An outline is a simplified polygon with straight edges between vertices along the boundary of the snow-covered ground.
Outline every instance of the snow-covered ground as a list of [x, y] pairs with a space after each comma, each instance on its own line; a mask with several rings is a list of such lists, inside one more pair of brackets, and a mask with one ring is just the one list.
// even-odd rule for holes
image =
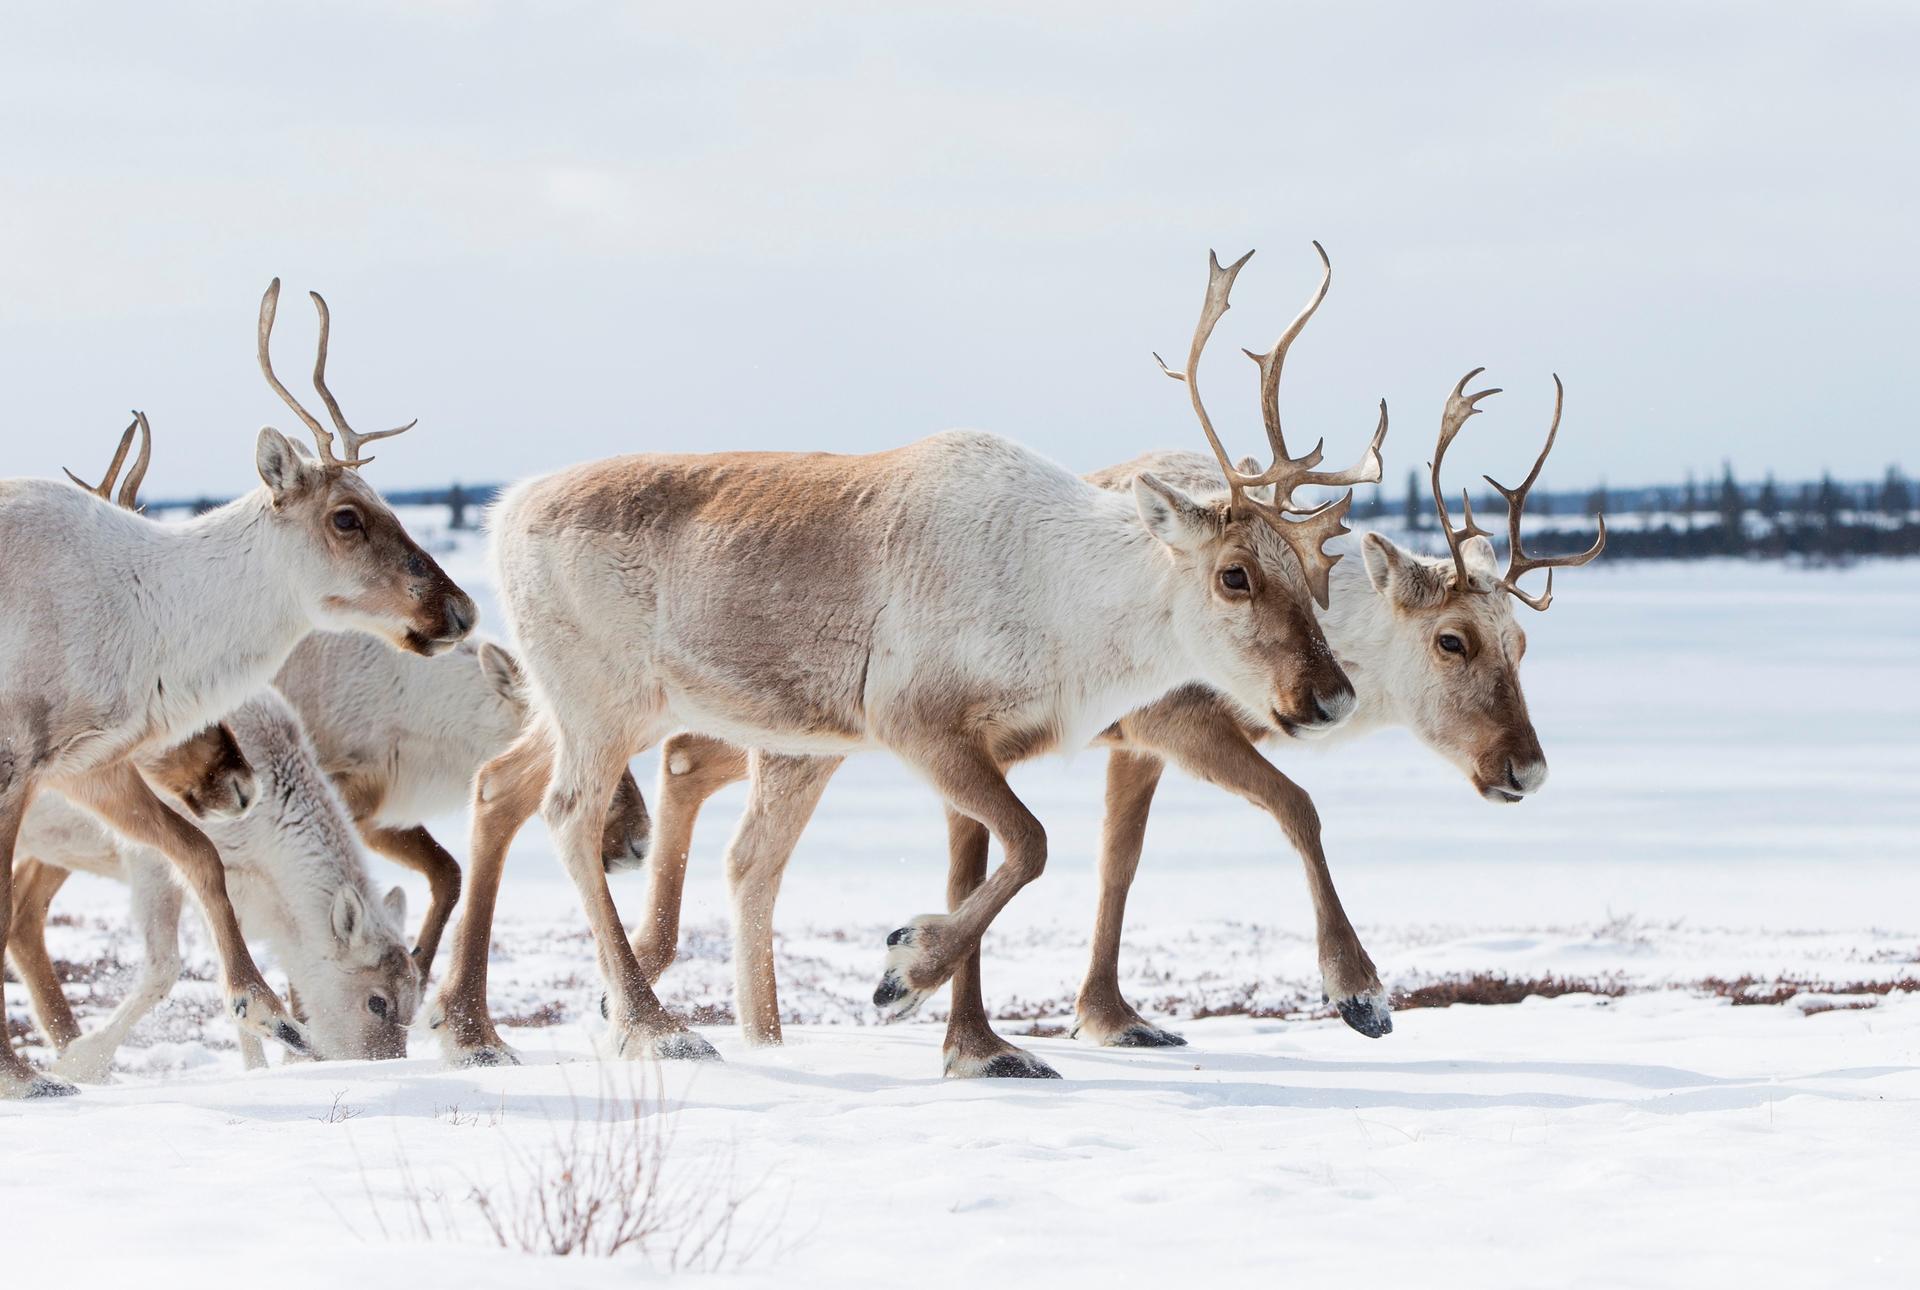
[[[537, 1023], [508, 1032], [529, 1061], [515, 1070], [447, 1071], [424, 1040], [404, 1063], [289, 1065], [247, 1076], [197, 980], [136, 1033], [117, 1083], [53, 1104], [0, 1104], [0, 1191], [9, 1279], [261, 1277], [285, 1284], [630, 1284], [681, 1259], [746, 1284], [964, 1284], [1016, 1275], [1048, 1283], [1516, 1285], [1911, 1285], [1920, 1279], [1920, 995], [1857, 990], [1920, 975], [1920, 566], [1870, 565], [1839, 572], [1714, 563], [1587, 568], [1560, 581], [1551, 613], [1528, 615], [1527, 693], [1554, 771], [1545, 793], [1516, 808], [1493, 807], [1405, 736], [1277, 755], [1318, 801], [1344, 902], [1393, 989], [1487, 975], [1603, 987], [1515, 1004], [1400, 1010], [1392, 1036], [1371, 1042], [1319, 1014], [1306, 891], [1272, 824], [1238, 801], [1169, 775], [1130, 912], [1123, 981], [1135, 1001], [1189, 1036], [1190, 1048], [1153, 1052], [1095, 1050], [1059, 1035], [1086, 957], [1103, 760], [1097, 752], [1023, 768], [1014, 781], [1050, 828], [1050, 870], [1011, 905], [987, 942], [988, 999], [1065, 1082], [941, 1082], [936, 1019], [877, 1029], [869, 1002], [887, 929], [942, 904], [944, 833], [932, 794], [883, 757], [856, 758], [835, 781], [787, 876], [778, 926], [789, 1044], [750, 1050], [727, 1024], [705, 1026], [725, 1064], [661, 1069], [592, 1062], [592, 951], [537, 821], [524, 833], [508, 875], [493, 977], [496, 1012]], [[544, 1173], [662, 1144], [668, 1210], [646, 1252], [560, 1262], [500, 1250], [475, 1194], [513, 1222]], [[692, 862], [684, 955], [661, 984], [676, 1007], [726, 1009], [730, 988], [719, 855], [742, 797], [734, 788], [710, 804]], [[114, 998], [117, 960], [133, 953], [113, 887], [75, 880], [54, 936], [84, 1018]], [[731, 1197], [741, 1202], [728, 1254], [688, 1252]], [[455, 577], [484, 594], [485, 567], [469, 539], [447, 555]], [[615, 893], [632, 913], [644, 882], [622, 878]], [[1787, 998], [1776, 1006], [1736, 1006], [1726, 994]], [[438, 830], [464, 851], [460, 820]]]

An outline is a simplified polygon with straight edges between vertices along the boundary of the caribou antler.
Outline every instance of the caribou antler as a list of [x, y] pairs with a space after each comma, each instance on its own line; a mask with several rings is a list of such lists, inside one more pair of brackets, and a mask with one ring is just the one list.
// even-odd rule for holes
[[[151, 438], [149, 425], [144, 412], [136, 411], [131, 414], [135, 419], [124, 431], [105, 475], [99, 485], [90, 485], [69, 469], [62, 469], [73, 483], [102, 500], [115, 501], [125, 509], [139, 513], [138, 493], [150, 463]], [[141, 439], [140, 452], [119, 490], [117, 500], [113, 495], [114, 485], [137, 431]]]
[[320, 324], [313, 380], [346, 447], [347, 456], [343, 459], [333, 455], [334, 435], [295, 399], [273, 372], [270, 357], [270, 338], [277, 312], [281, 281], [275, 277], [263, 297], [258, 324], [258, 361], [268, 383], [312, 432], [322, 463], [335, 466], [357, 468], [375, 459], [360, 456], [361, 445], [403, 433], [417, 424], [417, 420], [393, 429], [361, 436], [348, 425], [335, 399], [325, 384], [325, 367], [329, 343], [330, 315], [324, 300], [317, 293], [309, 292], [319, 314]]
[[[1546, 611], [1552, 600], [1552, 569], [1562, 567], [1576, 567], [1590, 562], [1603, 551], [1606, 540], [1605, 516], [1599, 516], [1597, 542], [1583, 554], [1537, 559], [1526, 555], [1521, 544], [1521, 525], [1525, 502], [1555, 442], [1564, 402], [1564, 387], [1555, 373], [1556, 401], [1552, 420], [1544, 447], [1523, 483], [1512, 490], [1483, 474], [1487, 482], [1507, 500], [1509, 568], [1492, 588], [1475, 588], [1468, 575], [1463, 549], [1470, 538], [1492, 536], [1474, 522], [1467, 491], [1463, 488], [1464, 528], [1453, 529], [1439, 478], [1445, 452], [1468, 419], [1483, 410], [1474, 405], [1480, 400], [1502, 391], [1495, 387], [1466, 396], [1465, 385], [1485, 369], [1475, 368], [1460, 379], [1444, 407], [1438, 444], [1433, 462], [1429, 463], [1433, 499], [1457, 571], [1456, 587], [1483, 591], [1504, 590], [1536, 611]], [[1519, 588], [1517, 579], [1536, 569], [1548, 570], [1547, 586], [1537, 600]]]
[[[1564, 399], [1564, 387], [1555, 373], [1556, 398], [1553, 415], [1545, 443], [1530, 472], [1517, 488], [1509, 489], [1488, 476], [1482, 476], [1506, 501], [1508, 510], [1509, 566], [1499, 585], [1535, 611], [1546, 611], [1552, 600], [1552, 570], [1561, 567], [1577, 567], [1589, 563], [1603, 551], [1606, 543], [1606, 527], [1604, 514], [1596, 516], [1598, 531], [1595, 544], [1585, 552], [1563, 556], [1536, 558], [1526, 555], [1521, 545], [1521, 520], [1525, 502], [1556, 440]], [[1537, 569], [1547, 569], [1547, 586], [1537, 600], [1522, 591], [1517, 584], [1520, 577]]]
[[[1202, 314], [1191, 344], [1186, 371], [1173, 371], [1155, 354], [1165, 374], [1188, 385], [1193, 407], [1230, 490], [1234, 514], [1256, 515], [1268, 523], [1296, 554], [1317, 604], [1328, 606], [1330, 570], [1341, 557], [1324, 551], [1326, 542], [1349, 531], [1342, 523], [1352, 504], [1351, 485], [1379, 481], [1382, 470], [1380, 448], [1388, 427], [1387, 407], [1383, 399], [1375, 435], [1359, 463], [1344, 472], [1318, 472], [1312, 469], [1322, 461], [1324, 439], [1302, 457], [1292, 457], [1286, 448], [1278, 411], [1278, 388], [1287, 351], [1326, 296], [1331, 280], [1330, 261], [1318, 241], [1312, 243], [1323, 264], [1323, 276], [1313, 296], [1266, 354], [1245, 351], [1259, 366], [1262, 416], [1274, 460], [1265, 471], [1245, 472], [1230, 460], [1206, 412], [1197, 385], [1197, 369], [1202, 352], [1221, 316], [1230, 308], [1229, 295], [1238, 272], [1252, 256], [1251, 251], [1224, 269], [1210, 251], [1209, 283]], [[1297, 508], [1291, 503], [1294, 490], [1306, 486], [1349, 487], [1347, 495], [1312, 509]], [[1247, 495], [1249, 488], [1274, 486], [1272, 505]]]

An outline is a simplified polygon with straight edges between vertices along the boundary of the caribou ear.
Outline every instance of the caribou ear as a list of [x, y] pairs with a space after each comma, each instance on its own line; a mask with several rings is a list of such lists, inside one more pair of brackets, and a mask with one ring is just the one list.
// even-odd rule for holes
[[1133, 489], [1137, 508], [1143, 523], [1154, 536], [1170, 548], [1183, 551], [1194, 550], [1216, 534], [1216, 529], [1210, 512], [1185, 494], [1149, 472], [1141, 472], [1133, 478]]
[[1467, 566], [1468, 575], [1476, 590], [1492, 591], [1500, 576], [1494, 547], [1487, 537], [1476, 535], [1461, 545], [1462, 555]]
[[349, 885], [340, 888], [336, 893], [331, 912], [332, 931], [336, 940], [343, 945], [356, 945], [367, 938], [368, 911], [364, 898], [356, 887]]
[[404, 890], [396, 885], [388, 891], [383, 899], [383, 908], [396, 929], [404, 928], [406, 924], [406, 899]]
[[294, 442], [270, 427], [263, 427], [258, 436], [256, 448], [256, 464], [259, 475], [271, 492], [276, 506], [303, 489], [311, 482], [317, 472], [311, 461]]
[[1447, 599], [1446, 573], [1431, 566], [1377, 533], [1369, 532], [1362, 539], [1362, 553], [1369, 578], [1375, 590], [1397, 608], [1409, 610], [1436, 607]]
[[478, 650], [479, 664], [490, 685], [504, 699], [513, 704], [525, 704], [525, 675], [513, 655], [503, 648], [489, 641], [480, 643]]

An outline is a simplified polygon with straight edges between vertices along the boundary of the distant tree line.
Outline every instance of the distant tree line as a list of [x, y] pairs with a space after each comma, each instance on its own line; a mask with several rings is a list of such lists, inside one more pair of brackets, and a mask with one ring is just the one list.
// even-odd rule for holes
[[[1842, 561], [1864, 556], [1920, 556], [1920, 490], [1894, 465], [1875, 483], [1843, 483], [1828, 474], [1815, 482], [1779, 484], [1770, 473], [1760, 483], [1740, 482], [1729, 462], [1717, 482], [1704, 483], [1689, 475], [1682, 484], [1611, 490], [1604, 484], [1583, 492], [1535, 493], [1528, 501], [1525, 528], [1528, 549], [1544, 555], [1579, 550], [1591, 544], [1595, 531], [1591, 516], [1605, 513], [1609, 535], [1606, 559], [1681, 559], [1732, 556]], [[1412, 471], [1400, 506], [1391, 506], [1381, 485], [1356, 496], [1355, 517], [1361, 521], [1398, 522], [1414, 532], [1438, 533], [1428, 476]], [[1504, 500], [1490, 490], [1472, 500], [1479, 525], [1504, 538], [1506, 519]]]

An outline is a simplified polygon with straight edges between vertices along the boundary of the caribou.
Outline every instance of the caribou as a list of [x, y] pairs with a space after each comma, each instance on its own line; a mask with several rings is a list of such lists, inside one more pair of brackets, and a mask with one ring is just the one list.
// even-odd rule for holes
[[[259, 803], [242, 817], [206, 824], [206, 832], [220, 850], [234, 907], [249, 938], [266, 943], [287, 973], [296, 1014], [321, 1054], [335, 1059], [402, 1058], [421, 992], [420, 977], [403, 938], [404, 896], [399, 888], [376, 894], [351, 821], [294, 709], [277, 691], [267, 686], [224, 719], [259, 779]], [[125, 1035], [171, 991], [183, 968], [178, 945], [182, 898], [163, 857], [112, 832], [53, 791], [38, 796], [17, 838], [19, 897], [8, 946], [44, 1036], [59, 1053], [53, 1073], [81, 1081], [103, 1080]], [[82, 1035], [46, 950], [45, 930], [48, 907], [70, 870], [121, 880], [131, 888], [131, 915], [145, 947], [141, 972], [127, 996], [100, 1028]], [[248, 1068], [265, 1065], [257, 1036], [242, 1028], [239, 1041]]]
[[[714, 1051], [658, 1002], [627, 939], [598, 861], [596, 828], [621, 766], [679, 726], [761, 750], [833, 760], [869, 747], [891, 751], [927, 778], [946, 801], [950, 818], [999, 839], [1006, 859], [989, 878], [981, 861], [954, 866], [948, 914], [922, 915], [891, 935], [876, 1003], [903, 1016], [951, 978], [957, 997], [979, 994], [978, 939], [1002, 907], [1045, 868], [1046, 832], [1004, 779], [1009, 765], [1044, 752], [1076, 748], [1126, 713], [1182, 684], [1201, 679], [1264, 719], [1303, 731], [1333, 728], [1353, 713], [1356, 695], [1315, 622], [1352, 493], [1314, 508], [1295, 505], [1295, 490], [1378, 480], [1386, 406], [1360, 463], [1344, 471], [1319, 471], [1320, 450], [1289, 456], [1270, 416], [1271, 465], [1240, 475], [1232, 499], [1199, 499], [1146, 471], [1122, 494], [1099, 488], [1028, 450], [988, 433], [950, 432], [865, 457], [790, 452], [627, 456], [575, 467], [517, 485], [495, 507], [490, 539], [502, 600], [553, 747], [524, 738], [481, 770], [475, 785], [471, 898], [454, 937], [453, 964], [428, 1019], [455, 1061], [512, 1060], [485, 1011], [485, 970], [494, 885], [511, 836], [538, 805], [585, 905], [598, 952], [615, 1052], [710, 1058]], [[1182, 378], [1209, 445], [1225, 460], [1199, 391], [1199, 360], [1247, 256], [1224, 268], [1210, 256], [1207, 294]], [[945, 1054], [949, 1074], [1051, 1074], [984, 1027], [973, 1044]], [[1321, 289], [1260, 362], [1265, 402], [1272, 407], [1286, 350], [1326, 293]]]
[[[312, 295], [321, 325], [313, 379], [335, 428], [329, 432], [273, 374], [268, 348], [280, 290], [277, 278], [263, 297], [257, 334], [259, 364], [269, 384], [312, 432], [319, 456], [309, 456], [272, 427], [257, 436], [255, 463], [263, 485], [232, 503], [184, 522], [160, 523], [65, 483], [26, 479], [0, 480], [0, 603], [8, 607], [0, 623], [0, 910], [10, 910], [14, 842], [33, 798], [44, 788], [60, 791], [124, 836], [157, 849], [179, 869], [209, 920], [221, 967], [225, 1005], [242, 1026], [300, 1052], [312, 1048], [308, 1036], [262, 977], [244, 942], [216, 847], [139, 775], [134, 755], [199, 730], [270, 680], [303, 635], [316, 625], [366, 629], [415, 654], [438, 654], [466, 636], [476, 620], [474, 604], [412, 539], [379, 495], [360, 476], [364, 446], [412, 427], [359, 435], [349, 426], [325, 381], [329, 313], [322, 297]], [[0, 1097], [56, 1096], [74, 1091], [65, 1080], [36, 1072], [8, 1043], [0, 1044]]]
[[[1592, 548], [1578, 554], [1540, 558], [1527, 555], [1519, 537], [1525, 502], [1557, 438], [1565, 391], [1556, 375], [1554, 415], [1535, 466], [1515, 489], [1487, 480], [1508, 502], [1509, 567], [1499, 573], [1494, 549], [1467, 509], [1463, 527], [1452, 525], [1439, 480], [1446, 449], [1492, 390], [1465, 393], [1477, 369], [1463, 377], [1445, 402], [1430, 479], [1449, 557], [1422, 557], [1373, 532], [1360, 538], [1361, 563], [1338, 565], [1320, 623], [1336, 656], [1356, 680], [1358, 704], [1351, 719], [1319, 740], [1345, 740], [1383, 727], [1403, 726], [1461, 770], [1485, 800], [1515, 804], [1544, 786], [1548, 768], [1526, 706], [1518, 669], [1527, 645], [1508, 598], [1545, 611], [1551, 600], [1552, 569], [1587, 564], [1606, 546], [1604, 516]], [[1100, 891], [1089, 968], [1076, 1000], [1074, 1035], [1105, 1046], [1158, 1047], [1185, 1044], [1180, 1035], [1149, 1023], [1121, 994], [1118, 967], [1126, 898], [1140, 862], [1151, 801], [1167, 761], [1271, 814], [1303, 862], [1316, 919], [1316, 941], [1324, 991], [1349, 1026], [1372, 1038], [1391, 1032], [1391, 1009], [1376, 969], [1340, 903], [1323, 849], [1318, 815], [1308, 794], [1259, 754], [1256, 744], [1300, 739], [1312, 733], [1260, 719], [1219, 691], [1190, 684], [1124, 716], [1095, 741], [1110, 748], [1099, 870]], [[781, 1031], [772, 943], [772, 903], [800, 832], [839, 760], [749, 751], [708, 735], [681, 731], [663, 745], [658, 794], [659, 830], [647, 912], [633, 936], [633, 950], [651, 984], [674, 959], [686, 862], [699, 809], [716, 790], [749, 778], [750, 796], [724, 860], [734, 907], [736, 1013], [749, 1043], [779, 1043]], [[1228, 479], [1214, 461], [1190, 452], [1160, 452], [1096, 472], [1088, 480], [1118, 492], [1144, 471], [1203, 495]], [[950, 1048], [975, 1043], [985, 1020], [976, 1001], [955, 999]], [[949, 832], [954, 864], [983, 865], [985, 838], [963, 823]], [[1537, 598], [1519, 588], [1521, 575], [1546, 569], [1549, 584]]]

